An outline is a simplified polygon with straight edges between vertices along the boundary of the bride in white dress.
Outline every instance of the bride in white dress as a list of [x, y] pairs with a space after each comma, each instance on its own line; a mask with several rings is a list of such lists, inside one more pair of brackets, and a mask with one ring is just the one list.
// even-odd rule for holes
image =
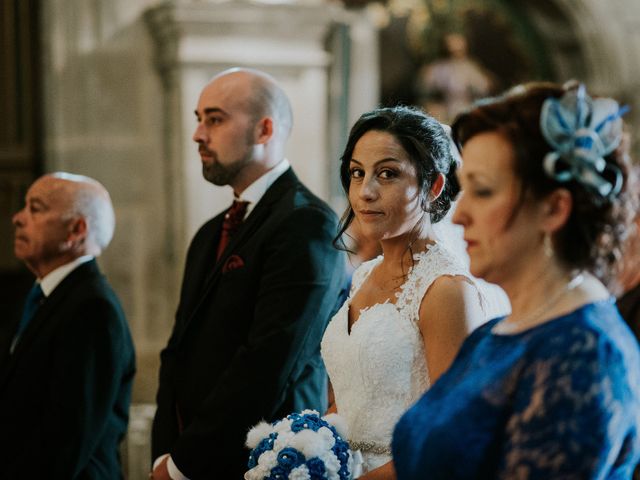
[[343, 219], [341, 234], [354, 222], [366, 240], [380, 242], [383, 255], [360, 266], [353, 275], [350, 296], [328, 326], [322, 341], [322, 355], [328, 371], [335, 400], [328, 411], [338, 413], [347, 421], [351, 449], [361, 452], [364, 464], [361, 479], [395, 479], [395, 474], [391, 460], [390, 445], [393, 428], [399, 418], [449, 366], [462, 342], [471, 329], [484, 321], [481, 296], [463, 262], [446, 248], [447, 238], [437, 238], [431, 225], [444, 217], [459, 189], [455, 176], [456, 162], [451, 152], [448, 136], [437, 121], [420, 111], [406, 107], [378, 109], [363, 115], [353, 127], [341, 162], [341, 179], [349, 200], [349, 208]]

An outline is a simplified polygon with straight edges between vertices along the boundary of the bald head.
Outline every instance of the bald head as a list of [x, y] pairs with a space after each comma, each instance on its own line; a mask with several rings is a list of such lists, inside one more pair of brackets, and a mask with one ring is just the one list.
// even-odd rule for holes
[[108, 245], [112, 239], [115, 227], [115, 216], [110, 196], [104, 186], [90, 177], [62, 172], [57, 172], [41, 177], [52, 179], [53, 189], [57, 187], [62, 198], [66, 203], [66, 211], [64, 215], [68, 218], [79, 216], [85, 219], [88, 227], [87, 234], [88, 243], [95, 255], [100, 254]]
[[42, 176], [32, 184], [27, 193], [24, 207], [12, 217], [15, 230], [14, 252], [17, 258], [23, 261], [36, 276], [42, 278], [55, 269], [85, 255], [99, 255], [112, 239], [115, 223], [115, 216], [109, 195], [104, 187], [96, 181], [87, 177], [59, 172]]
[[285, 93], [271, 76], [258, 70], [234, 68], [217, 74], [202, 90], [195, 112], [197, 125], [192, 138], [198, 145], [198, 150], [201, 160], [204, 178], [216, 185], [230, 185], [238, 195], [257, 179], [284, 159], [286, 142], [292, 127], [292, 116], [290, 103]]
[[256, 122], [262, 117], [271, 117], [274, 121], [274, 134], [282, 143], [288, 138], [293, 124], [293, 118], [291, 106], [288, 96], [271, 75], [255, 69], [245, 68], [233, 68], [224, 71], [213, 77], [210, 83], [223, 82], [236, 90], [236, 98], [244, 104], [246, 109]]

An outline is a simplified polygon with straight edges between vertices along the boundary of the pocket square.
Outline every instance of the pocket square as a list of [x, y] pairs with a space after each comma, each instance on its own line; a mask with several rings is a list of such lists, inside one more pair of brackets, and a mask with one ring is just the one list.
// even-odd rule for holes
[[225, 262], [222, 268], [222, 273], [227, 273], [233, 270], [235, 270], [243, 267], [245, 264], [242, 258], [238, 255], [235, 254], [228, 257]]

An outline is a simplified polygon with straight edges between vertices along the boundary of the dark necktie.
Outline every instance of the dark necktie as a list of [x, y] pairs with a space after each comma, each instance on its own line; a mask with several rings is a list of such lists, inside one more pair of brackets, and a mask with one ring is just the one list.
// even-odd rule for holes
[[220, 258], [231, 238], [242, 224], [244, 220], [244, 218], [249, 202], [234, 200], [233, 204], [224, 217], [220, 239], [218, 246], [216, 259]]
[[27, 327], [29, 323], [35, 315], [45, 296], [39, 283], [34, 283], [26, 298], [22, 316], [11, 345], [11, 351], [12, 353], [18, 342], [20, 337]]

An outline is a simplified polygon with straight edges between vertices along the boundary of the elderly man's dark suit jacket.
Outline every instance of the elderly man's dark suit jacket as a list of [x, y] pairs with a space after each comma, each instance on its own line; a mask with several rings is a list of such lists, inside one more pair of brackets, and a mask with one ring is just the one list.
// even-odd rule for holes
[[74, 479], [117, 479], [122, 477], [118, 454], [119, 444], [126, 432], [132, 382], [135, 371], [134, 352], [128, 326], [118, 300], [93, 260], [77, 267], [45, 299], [22, 336], [13, 353], [8, 353], [8, 341], [2, 342], [3, 350], [0, 354], [0, 434], [3, 440], [0, 449], [0, 478], [69, 480]]
[[170, 453], [179, 469], [190, 479], [241, 479], [248, 460], [248, 451], [243, 446], [248, 428], [262, 419], [272, 421], [294, 411], [311, 407], [323, 411], [326, 407], [326, 375], [319, 351], [319, 345], [327, 323], [335, 309], [344, 280], [344, 256], [332, 246], [337, 224], [335, 214], [299, 182], [292, 170], [288, 170], [274, 182], [234, 236], [219, 261], [214, 260], [224, 214], [219, 215], [204, 225], [195, 236], [189, 249], [175, 327], [167, 346], [161, 355], [160, 385], [157, 397], [158, 407], [153, 428], [153, 456]]

